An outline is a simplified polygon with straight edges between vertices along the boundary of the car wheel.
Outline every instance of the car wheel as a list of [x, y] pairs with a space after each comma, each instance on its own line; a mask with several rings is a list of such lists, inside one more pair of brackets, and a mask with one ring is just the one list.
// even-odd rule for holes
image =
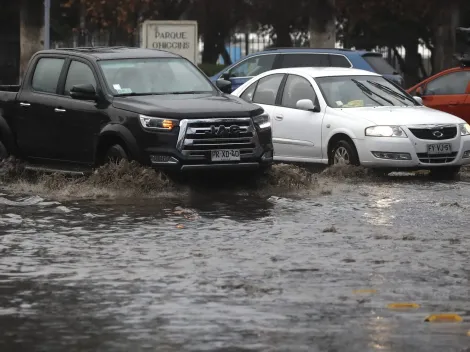
[[2, 142], [0, 140], [0, 160], [8, 159], [9, 155], [8, 151]]
[[452, 167], [443, 167], [432, 169], [431, 170], [430, 176], [434, 179], [445, 180], [453, 180], [457, 178], [460, 171], [460, 166], [454, 166]]
[[331, 153], [330, 160], [330, 165], [352, 165], [357, 166], [360, 164], [356, 149], [355, 149], [354, 145], [352, 145], [350, 141], [344, 140], [339, 140], [334, 146]]
[[122, 146], [118, 144], [115, 144], [108, 149], [105, 155], [104, 162], [105, 163], [114, 162], [112, 163], [117, 163], [121, 161], [122, 160], [129, 160], [129, 159], [126, 152]]

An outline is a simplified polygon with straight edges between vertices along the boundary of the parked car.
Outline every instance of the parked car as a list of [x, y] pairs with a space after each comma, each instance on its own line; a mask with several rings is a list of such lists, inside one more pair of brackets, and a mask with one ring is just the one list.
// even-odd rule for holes
[[364, 51], [359, 51], [344, 49], [323, 49], [301, 48], [274, 48], [249, 55], [236, 62], [210, 78], [214, 83], [219, 79], [230, 80], [232, 83], [232, 89], [234, 90], [250, 79], [255, 76], [274, 69], [294, 67], [341, 67], [362, 69], [380, 74], [403, 87], [404, 81], [401, 75], [384, 59], [380, 53]]
[[408, 89], [408, 93], [414, 96], [418, 96], [422, 98], [423, 104], [431, 108], [446, 112], [461, 118], [470, 123], [470, 58], [467, 58], [468, 61], [462, 62], [461, 66], [449, 69], [441, 72], [431, 77]]
[[258, 169], [268, 167], [272, 162], [272, 138], [269, 117], [259, 106], [220, 91], [230, 86], [230, 82], [218, 81], [216, 86], [192, 63], [178, 55], [163, 51], [134, 48], [115, 47], [111, 48], [83, 48], [41, 51], [33, 55], [21, 86], [0, 86], [0, 159], [12, 154], [29, 161], [30, 169], [77, 170], [81, 173], [110, 160], [130, 159], [155, 168], [179, 171], [202, 169]]
[[289, 68], [269, 71], [251, 79], [236, 90], [232, 94], [249, 102], [259, 104], [271, 117], [273, 133], [274, 161], [281, 162], [361, 165], [385, 173], [395, 170], [411, 170], [428, 169], [435, 176], [447, 178], [456, 176], [462, 165], [470, 163], [470, 126], [458, 117], [422, 106], [418, 97], [414, 98], [407, 93], [378, 74], [362, 70], [341, 68]]

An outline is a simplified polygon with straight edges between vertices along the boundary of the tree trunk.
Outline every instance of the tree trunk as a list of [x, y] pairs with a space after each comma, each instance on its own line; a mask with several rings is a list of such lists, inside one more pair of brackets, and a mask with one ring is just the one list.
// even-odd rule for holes
[[281, 23], [277, 23], [273, 24], [274, 31], [276, 35], [275, 46], [278, 47], [292, 47], [293, 43], [292, 44], [292, 39], [290, 35], [290, 27], [288, 22], [279, 22]]
[[335, 48], [336, 44], [336, 18], [334, 12], [335, 4], [335, 0], [327, 0], [327, 2], [324, 6], [323, 10], [319, 11], [314, 9], [314, 14], [309, 17], [310, 47], [315, 48]]
[[32, 0], [22, 0], [20, 4], [20, 83], [25, 73], [29, 62], [29, 61], [36, 52], [43, 49], [44, 43], [43, 37], [44, 27], [44, 9], [42, 1]]
[[86, 32], [86, 6], [84, 2], [85, 1], [80, 1], [80, 5], [79, 3], [80, 9], [80, 24], [78, 38], [78, 47], [82, 47], [86, 46], [87, 39]]
[[204, 46], [202, 58], [203, 63], [215, 64], [217, 61], [219, 56], [220, 50], [218, 47], [218, 43], [220, 42], [218, 38], [219, 34], [215, 28], [208, 24], [206, 24], [205, 29], [203, 35]]
[[438, 12], [433, 28], [434, 42], [433, 65], [433, 69], [434, 73], [444, 70], [453, 66], [454, 64], [453, 55], [455, 54], [456, 44], [455, 31], [459, 24], [460, 18], [460, 9], [458, 0], [448, 0], [443, 8]]
[[404, 74], [405, 86], [409, 87], [413, 86], [420, 81], [419, 73], [419, 69], [421, 60], [418, 50], [419, 48], [419, 44], [418, 40], [413, 40], [405, 44], [405, 61]]

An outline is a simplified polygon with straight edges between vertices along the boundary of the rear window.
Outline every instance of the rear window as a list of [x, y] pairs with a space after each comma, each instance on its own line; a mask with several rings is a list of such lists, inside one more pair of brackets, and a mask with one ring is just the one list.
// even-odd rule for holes
[[328, 55], [324, 54], [283, 54], [282, 68], [305, 67], [326, 67], [330, 66], [328, 59]]
[[364, 60], [373, 68], [376, 73], [381, 74], [393, 74], [397, 73], [397, 70], [386, 61], [383, 57], [379, 56], [378, 56], [367, 55], [363, 56]]

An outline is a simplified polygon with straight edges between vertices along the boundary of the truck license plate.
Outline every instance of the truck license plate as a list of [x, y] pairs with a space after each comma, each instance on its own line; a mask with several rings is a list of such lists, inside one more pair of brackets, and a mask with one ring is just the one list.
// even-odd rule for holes
[[428, 146], [428, 154], [448, 154], [452, 153], [452, 149], [451, 144], [431, 144], [429, 145]]
[[214, 150], [212, 151], [211, 152], [211, 160], [214, 161], [240, 161], [240, 151], [238, 150]]

